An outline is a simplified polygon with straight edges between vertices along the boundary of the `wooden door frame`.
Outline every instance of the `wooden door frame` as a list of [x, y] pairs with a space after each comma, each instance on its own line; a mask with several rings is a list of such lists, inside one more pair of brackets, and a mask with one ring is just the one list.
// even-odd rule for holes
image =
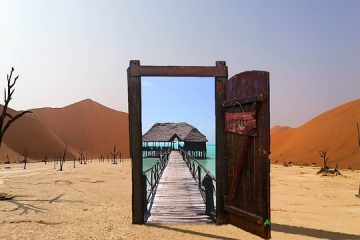
[[132, 224], [144, 224], [144, 204], [143, 197], [145, 193], [143, 192], [142, 163], [142, 138], [141, 105], [141, 76], [176, 77], [215, 77], [215, 88], [216, 142], [216, 224], [226, 223], [223, 209], [224, 203], [223, 194], [225, 193], [226, 179], [225, 175], [226, 171], [226, 163], [224, 157], [225, 153], [224, 150], [225, 144], [223, 107], [223, 103], [225, 99], [225, 89], [228, 78], [228, 69], [224, 61], [216, 61], [215, 66], [141, 66], [139, 60], [131, 60], [127, 70], [128, 80], [128, 107], [130, 154], [132, 165]]

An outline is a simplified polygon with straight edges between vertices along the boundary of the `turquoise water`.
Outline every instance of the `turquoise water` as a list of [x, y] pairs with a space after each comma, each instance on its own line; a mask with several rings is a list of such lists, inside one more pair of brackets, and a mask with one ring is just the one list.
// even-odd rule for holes
[[[207, 144], [207, 159], [200, 159], [199, 162], [205, 167], [215, 176], [215, 151], [216, 149], [215, 144]], [[152, 167], [158, 160], [157, 158], [144, 158], [143, 161], [143, 171], [145, 171]]]
[[145, 171], [151, 168], [159, 159], [157, 158], [144, 158], [143, 161], [143, 171]]
[[207, 159], [199, 159], [198, 161], [206, 168], [215, 176], [216, 175], [215, 170], [215, 159], [216, 149], [215, 144], [207, 144]]

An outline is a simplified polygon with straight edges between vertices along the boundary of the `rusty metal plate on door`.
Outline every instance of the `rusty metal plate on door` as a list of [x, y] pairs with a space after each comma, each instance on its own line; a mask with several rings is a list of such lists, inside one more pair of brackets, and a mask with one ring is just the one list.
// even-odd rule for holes
[[226, 112], [225, 115], [225, 131], [230, 132], [236, 133], [238, 134], [252, 136], [256, 136], [256, 111], [251, 111], [253, 112], [238, 112], [234, 113]]

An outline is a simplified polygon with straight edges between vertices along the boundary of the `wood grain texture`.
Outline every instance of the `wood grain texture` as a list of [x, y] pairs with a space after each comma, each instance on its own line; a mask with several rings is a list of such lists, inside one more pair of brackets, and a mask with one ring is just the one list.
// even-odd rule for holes
[[170, 155], [169, 163], [165, 169], [158, 185], [155, 196], [147, 223], [160, 223], [164, 224], [169, 223], [210, 223], [212, 222], [209, 216], [205, 215], [205, 205], [197, 185], [190, 172], [189, 169], [183, 160], [179, 152], [173, 151]]
[[[270, 184], [269, 163], [270, 139], [269, 82], [269, 73], [262, 71], [251, 71], [238, 74], [227, 81], [225, 102], [228, 103], [239, 101], [243, 102], [242, 106], [235, 105], [234, 108], [227, 108], [226, 111], [232, 113], [253, 111], [253, 107], [254, 99], [261, 100], [256, 102], [256, 136], [248, 136], [237, 134], [230, 132], [225, 132], [226, 140], [226, 147], [225, 156], [227, 167], [227, 183], [236, 183], [235, 194], [230, 191], [229, 184], [226, 193], [229, 208], [226, 215], [229, 223], [262, 237], [267, 239], [271, 237], [270, 232], [270, 227], [256, 221], [249, 220], [250, 215], [258, 216], [265, 220], [270, 218]], [[243, 146], [247, 145], [250, 139], [250, 144], [245, 159], [242, 158], [243, 150]], [[233, 199], [229, 197], [234, 195]]]
[[142, 135], [141, 112], [141, 77], [135, 77], [130, 74], [130, 70], [133, 64], [138, 64], [135, 62], [130, 62], [130, 66], [128, 69], [128, 90], [129, 116], [129, 130], [130, 150], [130, 154], [132, 161], [132, 222], [135, 224], [144, 224], [144, 210], [143, 198], [144, 194], [143, 189], [144, 189], [142, 175]]
[[[216, 225], [227, 224], [227, 219], [225, 218], [224, 207], [224, 196], [226, 192], [227, 180], [226, 176], [227, 168], [227, 163], [225, 157], [225, 142], [224, 119], [224, 114], [222, 105], [225, 100], [225, 95], [227, 80], [228, 77], [215, 77], [215, 96], [216, 134], [216, 207]], [[217, 65], [221, 65], [221, 62], [217, 62]]]
[[158, 76], [181, 77], [222, 77], [227, 76], [227, 66], [210, 66], [212, 67], [204, 66], [143, 66], [137, 65], [131, 68], [131, 76]]

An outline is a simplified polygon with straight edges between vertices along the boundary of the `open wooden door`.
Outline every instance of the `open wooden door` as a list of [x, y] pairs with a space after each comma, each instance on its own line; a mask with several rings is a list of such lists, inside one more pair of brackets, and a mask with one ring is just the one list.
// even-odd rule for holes
[[143, 224], [146, 207], [144, 203], [145, 185], [142, 173], [142, 135], [141, 112], [141, 76], [205, 77], [215, 77], [216, 145], [216, 224], [232, 224], [264, 238], [270, 238], [270, 178], [269, 174], [270, 168], [269, 162], [270, 140], [269, 85], [269, 72], [255, 71], [241, 73], [228, 80], [228, 70], [225, 62], [217, 61], [215, 66], [142, 66], [138, 60], [132, 60], [128, 69], [129, 130], [132, 165], [132, 223], [137, 224]]
[[269, 77], [269, 73], [262, 71], [250, 71], [237, 74], [226, 82], [225, 101], [223, 105], [224, 118], [225, 144], [225, 154], [224, 164], [225, 186], [223, 197], [223, 208], [224, 222], [232, 224], [252, 233], [265, 238], [270, 238], [270, 165], [269, 161], [270, 145]]

